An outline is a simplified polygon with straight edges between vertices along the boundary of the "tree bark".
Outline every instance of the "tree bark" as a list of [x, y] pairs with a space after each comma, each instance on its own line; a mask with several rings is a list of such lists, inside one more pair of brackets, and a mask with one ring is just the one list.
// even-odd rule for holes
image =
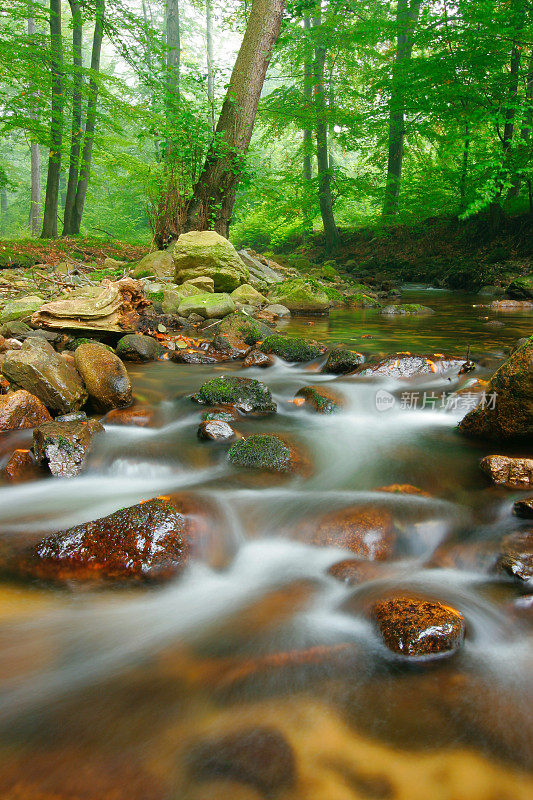
[[253, 0], [246, 30], [232, 74], [213, 141], [208, 152], [205, 163], [187, 210], [186, 229], [191, 230], [213, 229], [224, 236], [228, 236], [237, 187], [239, 182], [243, 158], [248, 151], [264, 81], [272, 50], [279, 34], [285, 0]]
[[171, 109], [173, 101], [180, 98], [180, 78], [181, 56], [179, 1], [180, 0], [167, 0], [166, 5], [166, 36], [167, 58], [167, 90], [168, 94], [167, 103], [167, 108]]
[[[313, 131], [307, 122], [303, 132], [303, 201], [302, 206], [304, 230], [307, 236], [312, 230], [312, 214], [311, 210], [313, 170], [312, 162], [313, 144]], [[304, 103], [306, 118], [310, 119], [313, 112], [313, 64], [312, 47], [310, 41], [306, 38], [304, 69]], [[308, 38], [311, 28], [311, 22], [310, 15], [306, 12], [304, 16], [304, 29]]]
[[461, 174], [460, 181], [460, 203], [459, 208], [461, 213], [466, 210], [467, 205], [466, 201], [467, 189], [467, 183], [470, 148], [470, 124], [468, 120], [465, 123], [465, 136], [463, 146], [463, 153]]
[[421, 0], [398, 0], [396, 21], [397, 27], [397, 46], [393, 69], [389, 116], [389, 136], [387, 177], [384, 201], [382, 213], [385, 218], [395, 215], [398, 211], [404, 150], [405, 128], [405, 109], [404, 84], [406, 69], [411, 58], [414, 41], [414, 34], [420, 14]]
[[212, 2], [212, 0], [206, 0], [206, 51], [207, 59], [208, 99], [210, 108], [211, 126], [214, 134], [216, 128], [215, 111], [215, 92], [214, 69], [213, 40]]
[[63, 114], [64, 106], [63, 83], [63, 56], [61, 22], [61, 0], [50, 0], [50, 29], [51, 51], [50, 56], [52, 77], [51, 82], [52, 95], [51, 107], [50, 146], [44, 214], [41, 238], [57, 238], [57, 221], [59, 190], [59, 182], [61, 167], [61, 156], [63, 129]]
[[82, 42], [83, 32], [81, 6], [79, 0], [69, 0], [72, 15], [73, 35], [73, 84], [72, 107], [72, 125], [70, 151], [69, 172], [64, 211], [63, 236], [67, 236], [73, 233], [72, 226], [72, 221], [78, 181], [81, 146], [83, 138], [82, 123], [82, 98], [83, 88], [82, 57]]
[[71, 232], [74, 236], [79, 234], [89, 181], [96, 122], [96, 114], [98, 95], [98, 77], [100, 66], [101, 52], [104, 28], [105, 6], [105, 0], [96, 0], [96, 15], [91, 60], [91, 77], [88, 96], [86, 121], [78, 182], [71, 220]]
[[[42, 226], [41, 203], [40, 151], [39, 143], [32, 132], [30, 143], [31, 183], [31, 195], [29, 221], [29, 228], [32, 236], [38, 236]], [[31, 39], [36, 35], [35, 17], [28, 18], [28, 35]], [[36, 120], [36, 114], [32, 109], [30, 116], [32, 120]], [[36, 97], [36, 92], [31, 93]]]
[[[331, 174], [329, 166], [328, 137], [327, 110], [325, 83], [326, 46], [320, 42], [315, 48], [314, 75], [314, 96], [317, 154], [319, 201], [324, 230], [326, 252], [332, 252], [339, 246], [340, 240], [334, 217], [331, 187]], [[322, 17], [320, 3], [313, 22], [316, 28], [320, 26]]]

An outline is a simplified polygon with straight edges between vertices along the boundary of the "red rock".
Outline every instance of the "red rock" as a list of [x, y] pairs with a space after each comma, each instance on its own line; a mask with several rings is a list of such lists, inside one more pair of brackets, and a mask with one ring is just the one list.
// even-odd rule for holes
[[274, 363], [274, 359], [268, 355], [258, 350], [251, 350], [243, 361], [243, 367], [247, 368], [252, 367], [266, 368], [271, 367]]
[[187, 765], [190, 772], [196, 780], [210, 780], [216, 778], [225, 778], [253, 786], [268, 796], [293, 786], [296, 779], [296, 763], [293, 750], [282, 734], [275, 729], [258, 725], [258, 726], [207, 738], [194, 746], [187, 755]]
[[33, 428], [43, 423], [52, 421], [52, 417], [42, 402], [35, 396], [24, 390], [20, 390], [0, 395], [0, 431], [16, 430], [21, 429]]
[[462, 643], [465, 635], [465, 623], [463, 615], [454, 608], [439, 602], [401, 596], [381, 601], [375, 604], [371, 611], [372, 618], [385, 644], [392, 652], [407, 657], [434, 657], [453, 654]]
[[11, 559], [7, 566], [7, 571], [22, 577], [29, 577], [47, 581], [60, 582], [81, 580], [87, 582], [126, 580], [141, 581], [156, 581], [170, 579], [182, 569], [188, 557], [189, 547], [184, 518], [169, 504], [157, 498], [116, 512], [106, 517], [49, 536]]
[[297, 529], [296, 537], [311, 544], [326, 547], [337, 547], [350, 550], [360, 559], [373, 560], [384, 560], [392, 555], [396, 540], [396, 534], [392, 518], [388, 510], [369, 506], [354, 506], [326, 514], [317, 520], [307, 520]]
[[38, 468], [34, 457], [30, 450], [24, 449], [16, 449], [4, 469], [4, 478], [11, 482], [16, 483], [34, 479], [38, 474]]
[[498, 563], [499, 568], [505, 571], [506, 573], [520, 581], [533, 584], [533, 528], [528, 528], [518, 531], [507, 536], [503, 539]]
[[515, 458], [499, 455], [487, 456], [481, 460], [480, 465], [482, 469], [492, 480], [495, 484], [504, 486], [508, 488], [528, 489], [533, 486], [533, 459], [523, 458]]

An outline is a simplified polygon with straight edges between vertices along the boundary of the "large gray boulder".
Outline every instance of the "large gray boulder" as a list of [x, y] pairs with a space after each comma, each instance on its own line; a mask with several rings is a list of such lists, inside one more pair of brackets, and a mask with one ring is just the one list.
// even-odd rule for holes
[[207, 319], [219, 319], [235, 312], [235, 304], [231, 297], [226, 293], [204, 293], [185, 298], [182, 300], [179, 306], [178, 312], [180, 316], [187, 317], [193, 314], [197, 314]]
[[191, 231], [180, 236], [173, 250], [176, 284], [200, 277], [208, 277], [213, 279], [215, 292], [231, 292], [240, 285], [248, 282], [249, 276], [247, 267], [231, 243], [214, 231]]
[[3, 362], [2, 373], [10, 382], [13, 388], [22, 388], [39, 398], [48, 409], [64, 414], [79, 410], [87, 400], [87, 393], [78, 372], [59, 355], [58, 355], [47, 341], [39, 337], [29, 337], [23, 344], [20, 350], [7, 352]]

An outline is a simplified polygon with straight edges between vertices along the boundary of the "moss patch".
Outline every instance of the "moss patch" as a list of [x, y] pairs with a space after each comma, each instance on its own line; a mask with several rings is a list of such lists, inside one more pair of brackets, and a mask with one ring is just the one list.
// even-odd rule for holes
[[273, 435], [255, 435], [236, 443], [229, 449], [228, 458], [234, 466], [256, 469], [261, 469], [276, 472], [291, 472], [292, 458], [291, 449], [282, 439]]
[[192, 399], [196, 402], [209, 405], [232, 405], [246, 412], [255, 412], [272, 413], [276, 411], [277, 407], [272, 398], [269, 388], [262, 382], [254, 379], [235, 377], [220, 376], [206, 382]]
[[301, 338], [297, 337], [289, 337], [276, 334], [267, 337], [263, 342], [260, 348], [262, 352], [269, 354], [272, 353], [287, 361], [294, 362], [305, 362], [310, 361], [318, 357], [324, 353], [325, 348], [321, 345], [315, 342], [308, 342]]

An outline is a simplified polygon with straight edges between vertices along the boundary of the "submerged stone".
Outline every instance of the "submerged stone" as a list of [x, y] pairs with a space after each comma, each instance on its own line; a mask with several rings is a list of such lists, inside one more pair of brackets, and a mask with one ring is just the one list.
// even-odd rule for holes
[[527, 528], [508, 535], [503, 539], [498, 563], [499, 568], [519, 581], [527, 584], [533, 586], [533, 528]]
[[279, 334], [272, 334], [265, 338], [260, 347], [261, 351], [268, 354], [274, 354], [287, 361], [292, 362], [307, 362], [319, 357], [326, 351], [326, 347], [318, 342], [312, 341], [307, 341], [299, 337], [290, 337]]
[[305, 406], [310, 408], [317, 413], [326, 414], [330, 414], [336, 412], [344, 406], [344, 400], [340, 395], [322, 386], [307, 386], [299, 390], [296, 394], [296, 398], [303, 398]]
[[293, 447], [277, 435], [260, 434], [248, 437], [239, 441], [232, 446], [227, 456], [234, 466], [280, 473], [291, 473], [298, 470], [298, 457]]
[[387, 648], [396, 654], [410, 658], [426, 658], [453, 654], [462, 644], [465, 636], [465, 621], [462, 614], [450, 606], [438, 602], [400, 596], [378, 602], [374, 606], [371, 613], [374, 622]]
[[395, 304], [386, 306], [382, 309], [381, 313], [385, 315], [429, 315], [435, 313], [433, 309], [419, 304]]
[[336, 547], [349, 550], [360, 559], [371, 560], [385, 560], [393, 555], [396, 542], [396, 533], [392, 517], [386, 509], [369, 506], [354, 506], [327, 513], [317, 519], [309, 519], [300, 524], [295, 533], [296, 538], [316, 546], [325, 547]]
[[360, 353], [346, 348], [341, 345], [332, 349], [325, 364], [321, 372], [333, 374], [346, 374], [352, 372], [365, 362], [365, 357]]
[[38, 470], [35, 458], [29, 449], [16, 449], [13, 453], [4, 469], [3, 475], [5, 479], [13, 483], [17, 483], [34, 479], [38, 476]]
[[467, 360], [441, 354], [419, 355], [414, 355], [403, 353], [398, 353], [357, 369], [355, 374], [365, 376], [385, 376], [395, 378], [408, 378], [421, 375], [441, 374], [450, 370], [460, 370]]
[[231, 405], [244, 412], [274, 413], [277, 408], [276, 404], [272, 399], [270, 389], [262, 382], [254, 379], [228, 376], [219, 376], [206, 382], [192, 399], [198, 403], [212, 405]]
[[268, 355], [259, 350], [255, 349], [249, 352], [243, 362], [243, 367], [246, 368], [254, 367], [259, 368], [267, 368], [273, 366], [274, 360]]

